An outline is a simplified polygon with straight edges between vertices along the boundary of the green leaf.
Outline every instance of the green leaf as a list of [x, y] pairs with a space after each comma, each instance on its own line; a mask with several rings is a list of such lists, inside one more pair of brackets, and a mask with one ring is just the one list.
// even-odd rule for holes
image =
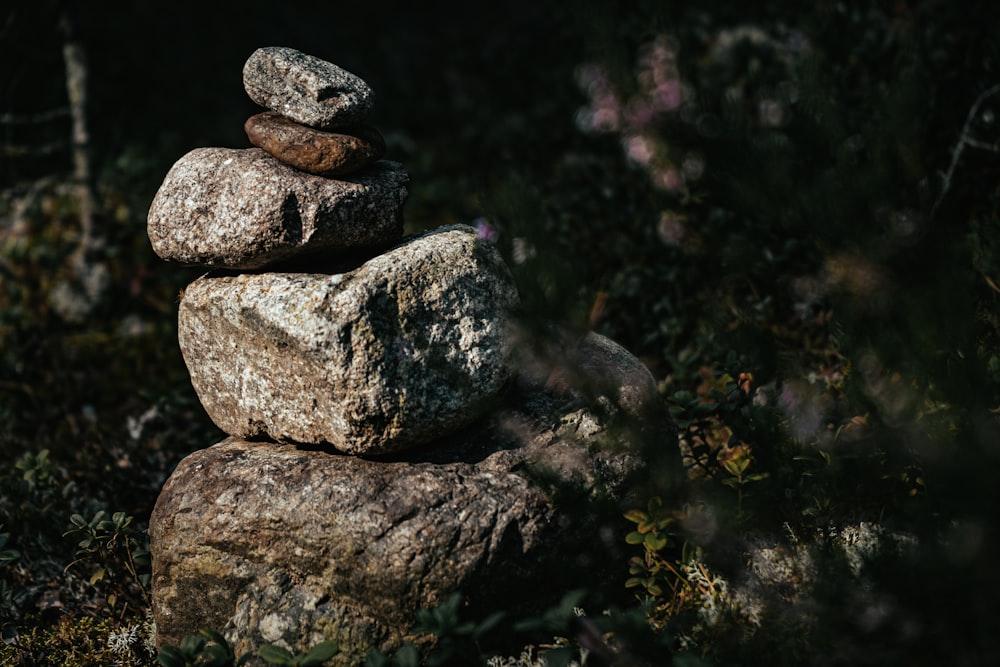
[[209, 643], [201, 653], [202, 657], [207, 656], [211, 659], [203, 667], [230, 667], [233, 663], [233, 656], [228, 647], [224, 647], [216, 643]]
[[688, 390], [682, 390], [675, 393], [671, 398], [672, 401], [679, 404], [687, 404], [693, 400], [693, 396]]
[[643, 585], [643, 579], [639, 577], [631, 577], [625, 581], [625, 588], [634, 588]]
[[499, 611], [492, 614], [478, 624], [472, 636], [477, 639], [486, 634], [500, 623], [505, 618], [506, 614], [502, 611]]
[[456, 626], [451, 630], [452, 634], [461, 636], [470, 635], [474, 632], [475, 625], [471, 620]]
[[733, 476], [738, 477], [744, 473], [750, 464], [750, 458], [741, 456], [727, 461], [724, 464], [725, 469]]
[[626, 535], [625, 539], [626, 543], [630, 544], [635, 545], [643, 543], [644, 539], [644, 535], [636, 531], [632, 531]]
[[646, 520], [647, 514], [641, 510], [637, 509], [632, 509], [624, 514], [624, 518], [634, 523], [641, 523]]
[[294, 661], [294, 657], [290, 652], [283, 648], [274, 645], [266, 644], [258, 648], [258, 656], [269, 664], [286, 665], [291, 665]]
[[364, 667], [389, 667], [390, 662], [388, 656], [387, 656], [376, 648], [372, 646], [367, 652], [365, 660]]
[[394, 656], [394, 659], [398, 667], [420, 667], [420, 656], [415, 647], [411, 644], [407, 643], [397, 650]]
[[199, 634], [227, 649], [229, 648], [228, 643], [222, 634], [212, 629], [201, 629]]
[[188, 635], [183, 638], [181, 642], [180, 649], [181, 653], [185, 656], [193, 658], [204, 646], [207, 641], [206, 637], [195, 635]]
[[160, 650], [157, 656], [157, 661], [164, 667], [186, 667], [186, 662], [183, 656], [178, 649], [172, 646], [164, 645]]
[[337, 643], [333, 641], [324, 641], [311, 648], [302, 658], [299, 663], [300, 667], [318, 667], [330, 659], [339, 652], [339, 647]]
[[89, 582], [91, 585], [95, 585], [95, 584], [103, 579], [106, 574], [106, 569], [102, 567], [98, 570], [90, 577]]
[[666, 536], [655, 533], [649, 533], [645, 535], [643, 542], [645, 547], [655, 552], [657, 552], [666, 547], [668, 543], [668, 539]]

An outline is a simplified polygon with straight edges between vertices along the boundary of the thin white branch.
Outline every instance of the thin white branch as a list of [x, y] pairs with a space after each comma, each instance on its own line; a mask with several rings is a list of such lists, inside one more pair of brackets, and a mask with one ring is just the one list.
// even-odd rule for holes
[[969, 142], [976, 142], [969, 135], [971, 127], [981, 105], [990, 97], [1000, 92], [1000, 84], [996, 84], [980, 94], [970, 109], [963, 127], [959, 140], [953, 148], [951, 162], [947, 171], [943, 177], [942, 189], [931, 209], [930, 218], [934, 217], [936, 212], [950, 188], [953, 176], [965, 147], [974, 144]]
[[1000, 152], [1000, 147], [995, 143], [988, 143], [970, 138], [966, 138], [965, 142], [968, 146], [993, 152]]
[[94, 222], [97, 206], [97, 200], [92, 176], [90, 146], [87, 118], [87, 85], [88, 71], [85, 52], [76, 32], [74, 6], [64, 7], [61, 16], [61, 26], [64, 34], [63, 55], [66, 73], [67, 96], [72, 123], [72, 153], [81, 228], [81, 238], [75, 255], [81, 266], [85, 266], [87, 258], [97, 242]]

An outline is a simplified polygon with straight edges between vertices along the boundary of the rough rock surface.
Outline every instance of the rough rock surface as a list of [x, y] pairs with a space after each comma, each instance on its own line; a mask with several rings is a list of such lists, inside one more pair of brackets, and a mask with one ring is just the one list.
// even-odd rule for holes
[[322, 129], [361, 123], [366, 118], [374, 103], [374, 92], [361, 78], [331, 63], [286, 47], [267, 47], [256, 50], [246, 61], [243, 71], [244, 86], [251, 99], [258, 104], [300, 123]]
[[345, 175], [356, 171], [381, 158], [385, 151], [384, 139], [372, 126], [360, 125], [332, 132], [317, 130], [294, 122], [274, 112], [266, 112], [252, 116], [246, 122], [244, 127], [250, 141], [283, 163], [310, 173], [328, 177]]
[[402, 233], [402, 207], [406, 199], [409, 177], [401, 164], [381, 160], [362, 172], [335, 181], [287, 167], [260, 149], [199, 148], [187, 153], [170, 169], [154, 198], [147, 217], [147, 230], [153, 249], [163, 260], [221, 268], [254, 269], [302, 255], [337, 253], [349, 250], [379, 248], [398, 240]]
[[411, 447], [460, 428], [480, 415], [510, 376], [506, 326], [508, 313], [518, 300], [510, 275], [494, 246], [478, 238], [471, 227], [455, 226], [420, 234], [346, 273], [271, 273], [204, 276], [186, 287], [179, 309], [179, 341], [195, 389], [210, 418], [226, 433], [244, 438], [262, 436], [305, 443], [329, 443], [341, 451], [356, 454], [379, 454]]
[[[434, 607], [458, 590], [478, 609], [518, 611], [518, 605], [551, 604], [570, 587], [603, 581], [622, 557], [620, 533], [591, 523], [585, 498], [619, 497], [636, 461], [627, 451], [616, 455], [596, 448], [586, 439], [568, 441], [555, 436], [556, 427], [588, 410], [556, 399], [519, 376], [488, 417], [447, 438], [393, 461], [334, 455], [320, 449], [231, 439], [194, 453], [180, 463], [164, 487], [150, 520], [154, 610], [159, 643], [174, 644], [203, 626], [220, 629], [241, 654], [270, 642], [297, 652], [328, 638], [341, 644], [335, 665], [360, 665], [369, 646], [394, 647], [408, 637], [417, 609]], [[554, 503], [553, 480], [579, 491], [567, 506]], [[530, 480], [548, 479], [548, 487]], [[600, 422], [599, 412], [586, 417]]]
[[[536, 379], [545, 383], [550, 389], [572, 393], [577, 400], [596, 400], [610, 410], [619, 411], [631, 418], [645, 418], [660, 408], [660, 399], [655, 379], [647, 367], [626, 349], [611, 339], [594, 332], [587, 332], [580, 338], [561, 347], [549, 344], [540, 358], [520, 358], [521, 365], [531, 369]], [[528, 349], [538, 349], [539, 345], [531, 345]]]

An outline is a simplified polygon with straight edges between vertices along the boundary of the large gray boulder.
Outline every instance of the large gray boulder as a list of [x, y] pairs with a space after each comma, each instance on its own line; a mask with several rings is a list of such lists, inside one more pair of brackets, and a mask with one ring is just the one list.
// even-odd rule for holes
[[506, 322], [518, 299], [510, 274], [494, 246], [480, 239], [471, 227], [453, 226], [418, 235], [346, 273], [310, 273], [208, 274], [185, 288], [179, 311], [179, 342], [194, 387], [209, 416], [227, 434], [247, 438], [261, 437], [315, 444], [328, 443], [348, 454], [383, 454], [419, 445], [461, 428], [483, 413], [511, 374]]
[[398, 163], [380, 160], [364, 170], [335, 180], [311, 174], [286, 166], [261, 149], [198, 148], [181, 157], [169, 171], [153, 199], [147, 218], [147, 230], [153, 249], [162, 259], [190, 265], [238, 269], [256, 269], [291, 258], [380, 248], [401, 238], [403, 228], [402, 208], [407, 196], [408, 172]]
[[322, 129], [351, 125], [365, 120], [374, 103], [374, 95], [369, 85], [359, 77], [331, 63], [286, 47], [266, 47], [256, 50], [246, 61], [243, 71], [244, 87], [253, 101], [296, 122]]
[[[153, 602], [159, 644], [176, 644], [202, 627], [220, 630], [241, 655], [269, 642], [299, 652], [324, 640], [336, 640], [342, 649], [335, 665], [357, 665], [371, 645], [386, 650], [406, 640], [423, 641], [410, 633], [418, 609], [435, 607], [457, 590], [479, 611], [503, 609], [514, 614], [557, 601], [569, 588], [613, 580], [622, 559], [619, 506], [613, 504], [614, 528], [594, 520], [592, 501], [620, 498], [635, 464], [629, 433], [616, 429], [617, 447], [603, 447], [604, 410], [560, 399], [519, 375], [488, 415], [461, 431], [401, 458], [376, 460], [334, 454], [321, 448], [229, 439], [184, 458], [165, 485], [150, 520]], [[569, 422], [590, 424], [569, 440], [558, 435]]]

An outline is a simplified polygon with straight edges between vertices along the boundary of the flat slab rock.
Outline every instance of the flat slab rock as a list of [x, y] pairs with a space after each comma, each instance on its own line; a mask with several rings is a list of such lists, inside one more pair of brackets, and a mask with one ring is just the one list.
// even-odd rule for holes
[[266, 47], [256, 50], [246, 61], [243, 71], [244, 86], [249, 97], [258, 104], [297, 122], [321, 129], [325, 129], [359, 123], [365, 120], [374, 104], [374, 94], [369, 85], [359, 77], [331, 63], [287, 47]]
[[533, 469], [589, 494], [619, 494], [635, 463], [624, 437], [616, 454], [596, 448], [586, 437], [564, 440], [554, 433], [561, 423], [583, 420], [601, 427], [601, 416], [575, 404], [562, 404], [533, 386], [511, 392], [490, 416], [401, 460], [372, 460], [290, 445], [229, 439], [184, 458], [167, 481], [153, 511], [149, 529], [153, 567], [153, 607], [159, 643], [177, 645], [183, 637], [205, 627], [221, 630], [240, 655], [269, 642], [299, 653], [327, 638], [341, 645], [334, 665], [361, 665], [368, 647], [393, 648], [405, 640], [423, 641], [409, 634], [418, 609], [436, 607], [455, 591], [462, 591], [469, 603], [489, 610], [556, 601], [568, 588], [608, 576], [622, 549], [619, 533], [569, 519], [543, 487], [531, 481]]
[[239, 269], [256, 269], [295, 257], [381, 247], [400, 239], [403, 227], [402, 208], [407, 196], [408, 172], [398, 163], [380, 160], [367, 169], [336, 181], [309, 174], [280, 163], [262, 149], [199, 148], [188, 153], [174, 164], [155, 195], [147, 217], [147, 232], [154, 250], [162, 259], [189, 265]]
[[179, 308], [179, 343], [196, 392], [212, 420], [229, 435], [316, 444], [329, 443], [344, 453], [382, 454], [412, 447], [461, 428], [482, 414], [510, 376], [507, 320], [518, 299], [510, 274], [494, 246], [476, 237], [472, 227], [454, 225], [413, 237], [347, 273], [270, 273], [204, 276], [186, 287]]
[[283, 163], [301, 170], [324, 177], [343, 176], [357, 171], [382, 157], [385, 151], [384, 139], [374, 127], [363, 125], [354, 126], [333, 132], [317, 130], [294, 122], [274, 112], [266, 112], [253, 116], [246, 121], [244, 128], [251, 143], [261, 148]]

